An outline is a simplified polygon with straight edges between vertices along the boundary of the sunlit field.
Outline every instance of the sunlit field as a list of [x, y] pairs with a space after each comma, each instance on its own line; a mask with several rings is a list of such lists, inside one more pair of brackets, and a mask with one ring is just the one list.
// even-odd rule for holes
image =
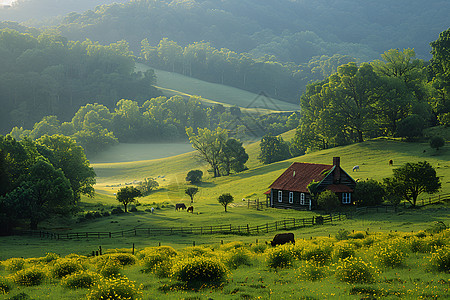
[[[275, 99], [267, 99], [254, 93], [220, 84], [212, 83], [193, 78], [176, 73], [154, 69], [157, 78], [157, 82], [156, 86], [160, 87], [166, 96], [172, 96], [176, 94], [187, 96], [194, 95], [202, 97], [204, 102], [208, 104], [213, 104], [220, 103], [226, 105], [236, 105], [242, 108], [253, 108], [249, 111], [256, 111], [255, 108], [259, 108], [262, 112], [266, 110], [273, 111], [289, 111], [300, 110], [298, 105]], [[143, 71], [150, 68], [143, 64], [137, 62], [136, 67], [136, 71]]]

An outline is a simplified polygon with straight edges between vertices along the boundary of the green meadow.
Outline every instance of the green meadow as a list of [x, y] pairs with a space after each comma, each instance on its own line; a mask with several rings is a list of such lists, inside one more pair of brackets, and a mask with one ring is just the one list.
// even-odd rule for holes
[[[150, 235], [143, 234], [115, 238], [62, 240], [22, 236], [2, 237], [0, 245], [0, 287], [10, 289], [1, 299], [10, 299], [23, 293], [34, 299], [97, 299], [110, 289], [136, 299], [397, 299], [443, 299], [447, 297], [450, 279], [448, 268], [450, 231], [436, 228], [437, 221], [449, 225], [450, 218], [448, 202], [412, 210], [401, 206], [398, 211], [361, 213], [346, 210], [347, 219], [322, 226], [314, 226], [288, 230], [295, 234], [296, 245], [271, 248], [265, 244], [273, 238], [275, 231], [253, 235], [208, 234]], [[341, 156], [341, 166], [356, 179], [372, 178], [379, 180], [392, 174], [392, 169], [407, 162], [428, 161], [435, 167], [442, 181], [442, 194], [450, 192], [450, 157], [449, 145], [437, 151], [425, 143], [410, 143], [386, 139], [374, 139], [362, 143], [320, 151], [265, 166], [258, 161], [259, 143], [246, 144], [249, 170], [226, 177], [212, 178], [207, 171], [208, 167], [196, 157], [195, 152], [178, 144], [150, 145], [123, 145], [91, 161], [97, 175], [96, 194], [94, 198], [83, 198], [81, 204], [84, 211], [72, 219], [53, 220], [41, 225], [41, 229], [59, 233], [70, 232], [116, 232], [136, 228], [208, 226], [222, 224], [247, 225], [261, 225], [289, 218], [310, 218], [321, 212], [248, 208], [243, 198], [265, 200], [264, 191], [293, 162], [305, 162], [331, 164], [333, 156]], [[140, 198], [135, 211], [126, 214], [112, 215], [93, 219], [84, 217], [88, 214], [109, 212], [118, 205], [114, 193], [121, 187], [147, 177], [154, 177], [161, 187], [148, 196]], [[174, 210], [174, 204], [182, 202], [191, 206], [190, 200], [183, 190], [190, 185], [185, 181], [186, 172], [193, 169], [201, 169], [204, 173], [203, 182], [198, 185], [199, 192], [194, 199], [194, 214]], [[182, 278], [179, 269], [185, 267], [197, 274], [215, 270], [225, 270], [218, 281], [198, 286], [194, 277]], [[219, 194], [229, 192], [236, 198], [226, 213], [217, 200]], [[76, 264], [77, 273], [61, 278], [56, 275], [61, 267]], [[78, 277], [94, 282], [92, 287], [71, 288], [70, 284], [80, 284]], [[91, 251], [98, 251], [100, 245], [106, 255], [90, 258]], [[170, 157], [163, 157], [169, 151], [186, 152]], [[28, 285], [30, 278], [42, 278], [36, 285]], [[170, 248], [174, 256], [159, 255]], [[105, 274], [104, 269], [115, 269], [115, 275]], [[360, 165], [360, 172], [351, 172], [353, 165]], [[283, 134], [285, 140], [292, 138], [293, 132]], [[128, 156], [142, 160], [115, 159]], [[23, 256], [23, 262], [10, 259]], [[391, 158], [395, 166], [387, 165]], [[153, 214], [148, 209], [152, 207], [156, 208]], [[213, 265], [199, 264], [199, 260]], [[349, 278], [363, 278], [356, 282]], [[343, 259], [350, 252], [351, 258]]]

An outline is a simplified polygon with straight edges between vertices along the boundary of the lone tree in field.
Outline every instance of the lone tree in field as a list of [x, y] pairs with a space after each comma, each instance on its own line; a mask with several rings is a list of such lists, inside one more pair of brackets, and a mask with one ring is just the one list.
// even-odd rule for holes
[[196, 187], [187, 187], [189, 188], [185, 189], [185, 194], [189, 195], [191, 199], [191, 203], [195, 202], [194, 201], [194, 198], [195, 194], [199, 193], [198, 192], [198, 188]]
[[399, 168], [393, 170], [394, 177], [386, 178], [384, 179], [384, 183], [389, 194], [399, 196], [411, 203], [414, 208], [418, 197], [421, 193], [425, 192], [430, 194], [435, 193], [441, 188], [441, 183], [439, 177], [437, 177], [435, 169], [427, 162], [412, 163], [407, 163]]
[[193, 184], [195, 184], [201, 182], [203, 174], [204, 173], [200, 170], [192, 170], [188, 172], [186, 176], [186, 181], [188, 181]]
[[135, 202], [135, 197], [141, 197], [142, 195], [141, 191], [136, 188], [132, 186], [122, 187], [116, 194], [116, 199], [124, 205], [124, 211], [127, 212], [127, 204]]
[[218, 202], [224, 207], [225, 211], [226, 212], [227, 212], [227, 208], [228, 204], [232, 203], [234, 200], [233, 196], [231, 194], [227, 193], [223, 194], [218, 197]]

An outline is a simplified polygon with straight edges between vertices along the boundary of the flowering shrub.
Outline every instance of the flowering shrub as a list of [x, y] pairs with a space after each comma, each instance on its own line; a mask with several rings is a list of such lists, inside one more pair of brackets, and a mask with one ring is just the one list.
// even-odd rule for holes
[[402, 249], [398, 242], [395, 241], [380, 247], [375, 251], [375, 258], [382, 266], [387, 267], [398, 267], [404, 264], [406, 257], [406, 253]]
[[210, 250], [212, 249], [209, 248], [197, 246], [194, 246], [192, 247], [187, 247], [184, 249], [183, 250], [183, 255], [186, 257], [198, 257], [200, 256], [211, 257], [216, 255]]
[[243, 242], [239, 241], [235, 241], [233, 242], [227, 243], [223, 245], [220, 246], [220, 249], [224, 251], [227, 251], [240, 248], [244, 246]]
[[25, 286], [34, 286], [39, 285], [43, 282], [46, 277], [46, 275], [45, 271], [39, 268], [35, 267], [30, 267], [32, 268], [23, 269], [15, 273], [12, 277], [13, 281], [18, 285]]
[[437, 249], [438, 250], [434, 253], [433, 253], [429, 261], [428, 268], [431, 270], [441, 272], [450, 273], [450, 247], [446, 246], [448, 247], [444, 247]]
[[8, 280], [2, 277], [0, 277], [0, 295], [9, 293], [12, 287], [12, 283]]
[[267, 265], [271, 268], [277, 269], [278, 268], [286, 268], [292, 266], [295, 257], [294, 256], [292, 252], [292, 246], [287, 244], [286, 244], [269, 250], [267, 256]]
[[326, 277], [327, 272], [326, 271], [326, 267], [324, 267], [317, 263], [312, 261], [306, 261], [299, 270], [299, 278], [303, 280], [315, 281], [320, 280]]
[[3, 264], [8, 272], [16, 272], [23, 269], [25, 264], [25, 260], [22, 258], [11, 258], [3, 262]]
[[138, 288], [133, 281], [129, 281], [126, 277], [119, 277], [121, 278], [104, 279], [97, 285], [92, 288], [87, 295], [87, 300], [105, 300], [109, 299], [113, 300], [118, 299], [130, 299], [128, 300], [141, 299], [142, 297], [142, 292], [139, 286]]
[[226, 265], [231, 269], [236, 269], [240, 266], [242, 265], [246, 265], [248, 266], [252, 265], [252, 259], [250, 254], [249, 251], [241, 248], [237, 248], [237, 249], [232, 250], [227, 253], [226, 261]]
[[267, 248], [267, 245], [265, 244], [255, 244], [250, 247], [250, 250], [255, 253], [264, 253]]
[[364, 239], [366, 235], [365, 236], [365, 232], [361, 231], [356, 231], [354, 232], [349, 234], [348, 237], [350, 239]]
[[53, 266], [52, 270], [51, 268], [51, 273], [53, 277], [57, 278], [61, 278], [67, 275], [74, 273], [83, 269], [83, 268], [80, 262], [75, 259], [68, 259], [64, 258], [62, 259], [58, 259]]
[[172, 258], [169, 256], [164, 255], [160, 253], [156, 253], [145, 256], [143, 264], [143, 268], [144, 267], [142, 271], [145, 273], [152, 273], [156, 275], [156, 276], [160, 278], [169, 277], [171, 274], [173, 262], [172, 264]]
[[122, 266], [133, 265], [136, 263], [136, 258], [134, 255], [127, 253], [118, 253], [110, 256], [110, 257], [120, 265]]
[[336, 260], [343, 259], [354, 256], [355, 252], [355, 246], [352, 244], [340, 242], [336, 244], [333, 251], [333, 256]]
[[308, 247], [306, 247], [302, 256], [303, 259], [307, 260], [311, 260], [320, 264], [325, 264], [329, 261], [331, 260], [332, 252], [332, 247], [328, 245], [320, 244], [321, 245], [316, 245]]
[[44, 257], [42, 257], [41, 261], [47, 263], [49, 263], [56, 260], [60, 258], [60, 256], [58, 254], [54, 253], [46, 253], [46, 256]]
[[68, 288], [72, 289], [83, 288], [88, 288], [93, 287], [95, 283], [99, 281], [100, 276], [97, 274], [90, 271], [81, 271], [69, 275], [65, 277], [61, 280], [61, 285]]
[[106, 278], [111, 278], [118, 277], [120, 274], [121, 267], [115, 260], [109, 259], [105, 259], [107, 260], [100, 260], [97, 264], [97, 272], [102, 276]]
[[141, 259], [148, 255], [160, 254], [167, 257], [173, 257], [178, 255], [178, 253], [173, 247], [167, 246], [160, 246], [158, 247], [148, 247], [137, 253], [137, 257]]
[[340, 265], [337, 266], [336, 273], [336, 277], [340, 280], [344, 282], [353, 283], [371, 283], [375, 281], [375, 277], [378, 271], [369, 263], [357, 258], [350, 257], [345, 259], [341, 261]]
[[190, 284], [203, 283], [216, 283], [221, 282], [225, 280], [227, 276], [227, 269], [224, 264], [215, 258], [203, 257], [197, 257], [193, 258], [189, 258], [181, 261], [174, 265], [173, 277], [180, 281]]
[[349, 238], [349, 234], [350, 234], [348, 230], [343, 229], [339, 229], [336, 234], [335, 236], [336, 240], [341, 241], [341, 240], [345, 240]]

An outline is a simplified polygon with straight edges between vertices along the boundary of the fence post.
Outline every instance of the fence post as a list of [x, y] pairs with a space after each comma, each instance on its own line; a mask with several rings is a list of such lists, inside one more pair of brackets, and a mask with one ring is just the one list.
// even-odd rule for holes
[[109, 232], [109, 238], [113, 237], [112, 236], [111, 232]]

